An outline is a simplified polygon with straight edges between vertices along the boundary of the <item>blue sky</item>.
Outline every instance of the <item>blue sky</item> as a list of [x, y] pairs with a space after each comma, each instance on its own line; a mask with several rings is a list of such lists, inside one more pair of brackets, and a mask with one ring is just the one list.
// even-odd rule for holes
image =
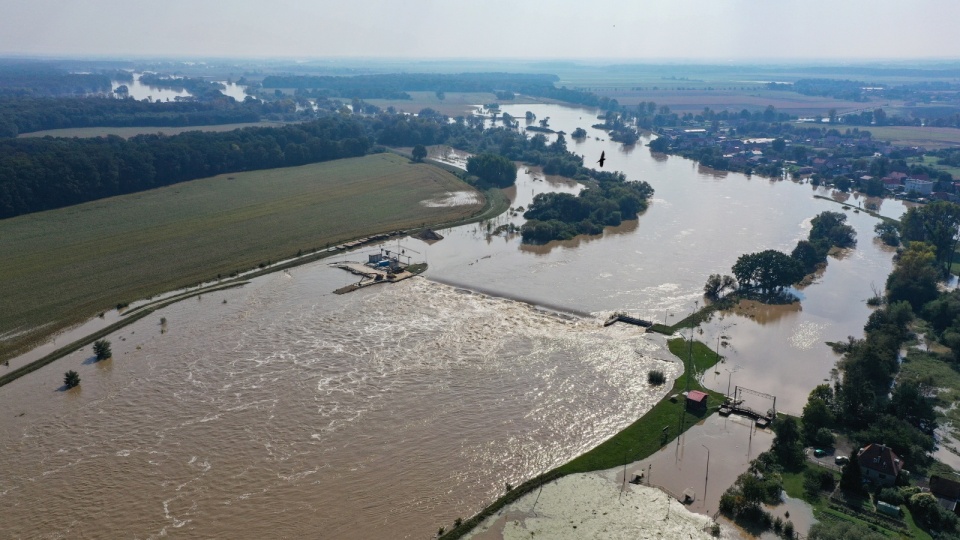
[[960, 16], [960, 0], [635, 0], [628, 1], [422, 0], [293, 1], [129, 0], [0, 0], [0, 55], [60, 55], [258, 57], [309, 58], [329, 57], [424, 58], [550, 58], [627, 60], [835, 60], [937, 58], [960, 59], [960, 40], [953, 36]]

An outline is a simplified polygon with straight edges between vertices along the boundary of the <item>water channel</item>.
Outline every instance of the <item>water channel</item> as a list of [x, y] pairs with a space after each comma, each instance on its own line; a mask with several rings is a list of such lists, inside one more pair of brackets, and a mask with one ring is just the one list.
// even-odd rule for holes
[[[114, 359], [95, 363], [88, 347], [0, 389], [0, 520], [12, 537], [215, 536], [219, 537], [426, 538], [459, 516], [466, 518], [502, 492], [505, 482], [516, 484], [589, 449], [634, 420], [660, 397], [645, 384], [648, 369], [663, 369], [671, 379], [681, 371], [660, 338], [646, 336], [633, 327], [599, 325], [607, 313], [623, 310], [652, 320], [676, 320], [693, 310], [709, 273], [726, 273], [740, 254], [771, 248], [789, 251], [808, 231], [810, 217], [840, 206], [812, 196], [832, 194], [809, 185], [705, 170], [688, 160], [654, 155], [642, 146], [623, 148], [592, 127], [595, 112], [556, 105], [505, 106], [515, 118], [530, 110], [559, 130], [588, 129], [589, 139], [567, 144], [591, 163], [605, 150], [609, 168], [651, 183], [657, 194], [641, 218], [598, 236], [538, 247], [522, 246], [519, 237], [488, 236], [485, 223], [439, 231], [446, 239], [432, 244], [406, 239], [402, 245], [429, 261], [428, 277], [339, 296], [330, 293], [354, 278], [321, 262], [258, 278], [244, 288], [210, 293], [178, 303], [113, 334]], [[849, 221], [858, 230], [858, 248], [831, 260], [825, 272], [800, 292], [801, 307], [750, 310], [717, 318], [694, 337], [713, 345], [724, 334], [726, 362], [704, 377], [709, 386], [724, 391], [729, 381], [777, 396], [777, 409], [798, 414], [810, 389], [829, 377], [837, 357], [822, 342], [862, 335], [872, 284], [881, 287], [892, 266], [891, 252], [873, 239], [874, 217], [850, 212]], [[579, 185], [521, 168], [512, 206], [527, 206], [536, 192], [580, 189]], [[66, 369], [80, 371], [82, 387], [66, 393], [57, 388]], [[881, 213], [897, 217], [904, 209], [897, 201], [882, 201]], [[491, 227], [523, 218], [507, 214], [492, 220]]]

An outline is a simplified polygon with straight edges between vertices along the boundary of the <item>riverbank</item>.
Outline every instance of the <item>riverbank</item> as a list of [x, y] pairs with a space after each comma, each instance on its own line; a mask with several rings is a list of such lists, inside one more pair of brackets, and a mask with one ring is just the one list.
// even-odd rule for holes
[[[714, 412], [723, 398], [722, 394], [708, 390], [700, 384], [699, 376], [717, 363], [719, 357], [704, 344], [697, 341], [691, 343], [681, 338], [675, 338], [667, 341], [670, 352], [692, 368], [684, 370], [661, 400], [632, 424], [593, 449], [563, 465], [527, 481], [512, 489], [468, 520], [441, 536], [442, 540], [452, 540], [461, 538], [502, 509], [546, 485], [566, 476], [606, 470], [649, 457]], [[686, 389], [703, 391], [709, 395], [709, 402], [715, 405], [697, 415], [687, 410], [683, 396], [675, 397]]]

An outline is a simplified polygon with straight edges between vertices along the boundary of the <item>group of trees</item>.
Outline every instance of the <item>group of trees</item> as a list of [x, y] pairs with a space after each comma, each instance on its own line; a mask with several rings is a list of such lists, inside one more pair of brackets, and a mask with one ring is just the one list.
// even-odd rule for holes
[[781, 477], [782, 467], [776, 463], [776, 458], [768, 452], [759, 455], [751, 464], [749, 470], [738, 477], [733, 485], [724, 492], [719, 501], [719, 508], [720, 512], [730, 517], [748, 522], [762, 525], [768, 529], [772, 523], [769, 513], [762, 509], [762, 504], [779, 504], [781, 500], [781, 494], [783, 486]]
[[960, 240], [960, 205], [944, 201], [938, 201], [926, 205], [908, 209], [899, 223], [884, 222], [877, 225], [874, 230], [889, 245], [898, 245], [902, 239], [908, 246], [897, 253], [897, 263], [886, 284], [889, 302], [908, 301], [917, 313], [929, 302], [939, 297], [937, 283], [949, 274], [953, 261], [954, 254]]
[[798, 282], [807, 274], [815, 271], [818, 266], [826, 262], [827, 253], [832, 247], [846, 248], [853, 247], [856, 243], [855, 229], [845, 223], [846, 216], [840, 213], [827, 211], [820, 214], [812, 219], [812, 226], [807, 240], [800, 240], [790, 255], [776, 250], [767, 250], [740, 256], [732, 268], [733, 278], [727, 276], [711, 275], [704, 288], [706, 296], [717, 299], [722, 292], [738, 283], [741, 290], [754, 290], [766, 297], [781, 293], [783, 288]]
[[517, 169], [514, 163], [507, 158], [498, 154], [490, 153], [483, 153], [469, 158], [467, 162], [467, 172], [471, 175], [476, 176], [480, 180], [482, 184], [500, 188], [504, 188], [514, 185], [517, 173]]
[[653, 194], [653, 189], [648, 183], [640, 181], [627, 181], [623, 173], [606, 173], [597, 176], [597, 186], [586, 188], [577, 195], [562, 193], [543, 193], [536, 196], [524, 215], [527, 221], [521, 228], [523, 241], [531, 243], [543, 243], [553, 240], [568, 239], [580, 234], [600, 234], [605, 226], [617, 226], [624, 220], [635, 219], [639, 213], [647, 208], [648, 200]]
[[915, 317], [908, 302], [896, 302], [879, 309], [872, 314], [864, 328], [865, 337], [859, 340], [852, 338], [839, 348], [845, 353], [838, 365], [843, 377], [832, 387], [823, 383], [812, 391], [803, 410], [802, 420], [804, 440], [809, 444], [821, 444], [828, 436], [824, 430], [841, 428], [851, 433], [860, 447], [876, 442], [882, 442], [888, 445], [907, 462], [918, 468], [929, 461], [928, 453], [934, 448], [933, 432], [936, 427], [936, 417], [928, 390], [916, 381], [895, 378], [899, 370], [898, 354], [902, 345], [911, 337], [909, 326]]
[[[109, 341], [104, 339], [101, 339], [94, 342], [93, 347], [94, 354], [97, 361], [100, 361], [108, 359], [112, 357], [111, 345]], [[80, 378], [78, 373], [74, 370], [68, 370], [64, 375], [64, 385], [66, 389], [72, 389], [80, 384]]]

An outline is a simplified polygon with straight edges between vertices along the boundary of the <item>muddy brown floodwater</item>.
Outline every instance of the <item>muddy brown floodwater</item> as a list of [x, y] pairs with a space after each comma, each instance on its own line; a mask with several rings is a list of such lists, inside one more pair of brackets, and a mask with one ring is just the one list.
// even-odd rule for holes
[[[727, 272], [740, 254], [771, 248], [789, 251], [807, 233], [812, 216], [840, 206], [812, 196], [829, 193], [804, 184], [708, 171], [685, 159], [653, 155], [644, 147], [624, 149], [593, 128], [595, 112], [553, 105], [505, 106], [518, 118], [528, 109], [568, 133], [582, 126], [591, 136], [568, 146], [591, 162], [605, 150], [608, 168], [651, 183], [657, 194], [641, 218], [595, 237], [533, 248], [521, 246], [518, 236], [487, 236], [487, 231], [523, 217], [508, 213], [489, 222], [439, 231], [446, 239], [432, 244], [407, 239], [401, 245], [429, 262], [427, 277], [339, 296], [331, 293], [354, 278], [321, 262], [258, 278], [245, 288], [206, 294], [177, 303], [112, 335], [114, 359], [95, 363], [88, 347], [0, 389], [0, 523], [10, 537], [210, 537], [425, 538], [480, 509], [504, 489], [586, 451], [628, 424], [661, 397], [645, 383], [648, 369], [663, 369], [672, 379], [682, 369], [666, 351], [663, 340], [618, 324], [604, 329], [599, 322], [611, 311], [626, 311], [648, 319], [674, 321], [692, 311], [709, 274]], [[725, 362], [704, 377], [710, 387], [725, 391], [728, 381], [777, 396], [777, 409], [798, 413], [809, 390], [829, 376], [837, 358], [822, 342], [862, 335], [872, 284], [881, 287], [892, 265], [890, 251], [872, 240], [873, 217], [849, 213], [860, 239], [856, 249], [830, 261], [824, 274], [800, 292], [801, 307], [717, 316], [695, 337], [712, 345], [723, 334]], [[521, 168], [512, 206], [528, 206], [537, 192], [578, 191], [581, 187]], [[57, 390], [67, 368], [80, 372], [81, 387], [67, 392]], [[880, 211], [896, 217], [904, 209], [898, 202], [884, 201]], [[366, 253], [343, 254], [338, 260], [359, 260]]]

